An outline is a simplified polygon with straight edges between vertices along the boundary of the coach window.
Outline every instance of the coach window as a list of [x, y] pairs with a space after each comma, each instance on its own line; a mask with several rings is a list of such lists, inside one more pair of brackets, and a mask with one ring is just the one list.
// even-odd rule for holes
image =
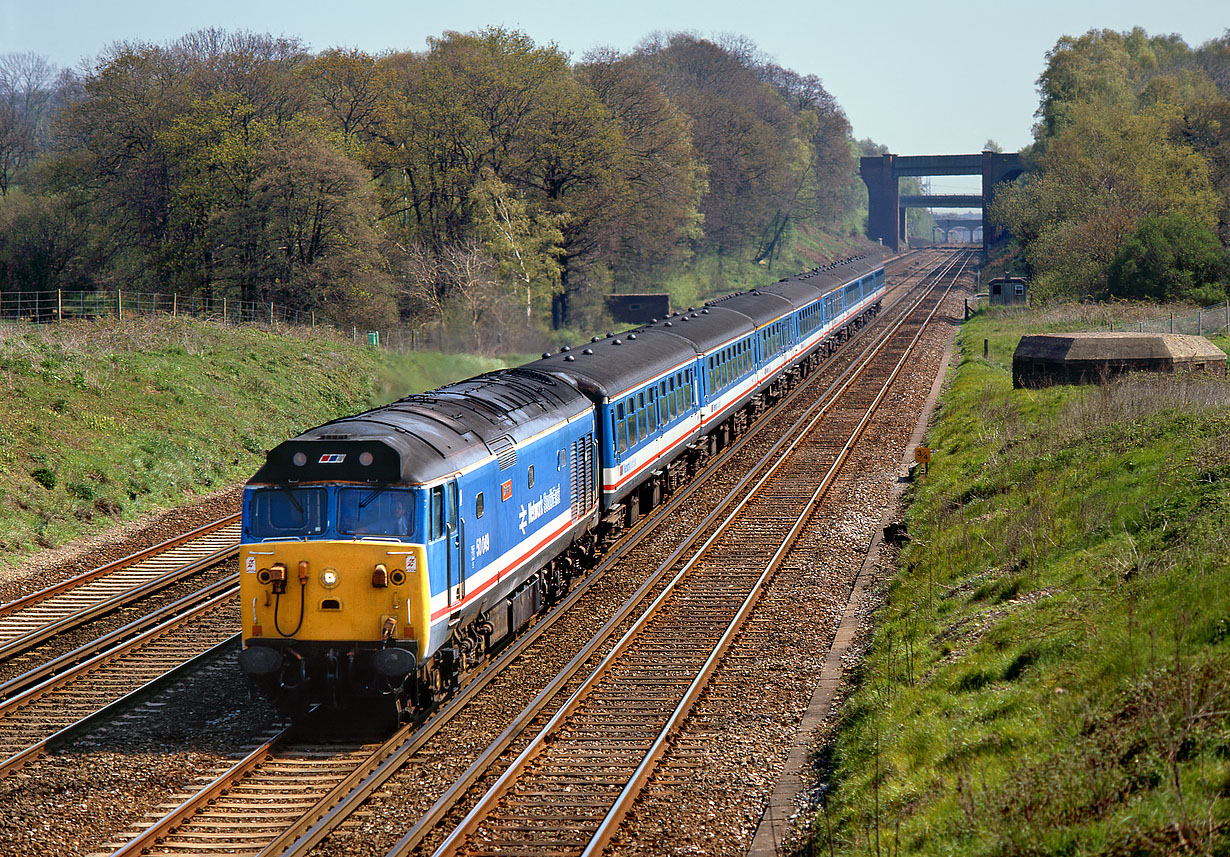
[[628, 443], [629, 447], [635, 445], [639, 440], [636, 423], [637, 417], [635, 396], [629, 396], [625, 403], [627, 414], [627, 427]]
[[648, 422], [645, 403], [645, 397], [643, 392], [637, 394], [636, 398], [637, 404], [637, 417], [638, 439], [645, 439], [648, 435]]
[[627, 445], [625, 414], [624, 404], [621, 402], [616, 404], [614, 419], [614, 423], [615, 445], [620, 453], [626, 451]]
[[648, 418], [648, 427], [650, 435], [656, 431], [658, 422], [657, 415], [656, 392], [656, 388], [650, 387], [646, 392], [646, 407]]
[[527, 472], [527, 488], [533, 489], [535, 482], [535, 474], [533, 465], [529, 465]]
[[484, 511], [484, 496], [482, 492], [478, 492], [475, 499], [475, 518], [482, 518]]

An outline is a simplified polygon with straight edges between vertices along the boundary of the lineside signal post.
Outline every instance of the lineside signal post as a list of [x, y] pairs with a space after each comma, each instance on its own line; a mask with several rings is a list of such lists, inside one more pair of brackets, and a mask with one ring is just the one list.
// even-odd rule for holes
[[923, 446], [915, 447], [914, 454], [915, 462], [923, 465], [925, 474], [929, 472], [929, 465], [931, 458], [931, 448]]

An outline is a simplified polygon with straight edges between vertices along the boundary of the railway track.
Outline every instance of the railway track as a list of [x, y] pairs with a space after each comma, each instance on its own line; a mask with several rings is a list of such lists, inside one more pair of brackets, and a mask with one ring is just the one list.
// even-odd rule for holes
[[[569, 614], [561, 609], [533, 628], [506, 655], [466, 686], [463, 693], [418, 730], [404, 730], [383, 746], [369, 745], [337, 754], [319, 745], [281, 741], [262, 751], [259, 767], [244, 763], [210, 777], [212, 786], [230, 790], [223, 807], [203, 789], [155, 820], [126, 843], [112, 843], [127, 853], [186, 853], [210, 843], [210, 848], [246, 853], [300, 853], [322, 841], [361, 805], [393, 778], [409, 774], [414, 759], [438, 759], [438, 744], [457, 741], [455, 733], [450, 738], [449, 723], [464, 711], [472, 698], [520, 654], [529, 651], [557, 618]], [[527, 730], [527, 722], [515, 723], [470, 765], [473, 771], [436, 799], [434, 808], [425, 805], [413, 810], [419, 821], [399, 846], [403, 851], [416, 847], [436, 823], [451, 811], [451, 796], [459, 796], [487, 772], [489, 765]], [[633, 532], [638, 537], [673, 519], [689, 492], [705, 480], [698, 479], [672, 497]], [[637, 538], [629, 537], [615, 546], [603, 565], [569, 596], [570, 601], [585, 597], [585, 589], [623, 556], [634, 550]], [[328, 759], [329, 773], [309, 774], [306, 780], [287, 779], [285, 772], [290, 768], [312, 771], [310, 765], [282, 765], [281, 760]], [[561, 673], [538, 697], [548, 700], [577, 679]], [[717, 473], [719, 463], [739, 453], [744, 441], [756, 437], [751, 431], [701, 475]], [[284, 815], [274, 818], [269, 807], [289, 807], [298, 813], [307, 802], [312, 805], [288, 825]], [[840, 374], [843, 358], [837, 355], [824, 365], [831, 374]], [[645, 582], [635, 604], [655, 594], [655, 582]], [[727, 493], [735, 497], [749, 485], [747, 476]], [[629, 620], [627, 612], [610, 618], [612, 628]], [[240, 783], [253, 796], [249, 801], [239, 797]], [[583, 661], [593, 653], [593, 647], [575, 655]], [[796, 483], [793, 494], [808, 493]], [[664, 686], [681, 682], [664, 679]], [[266, 781], [265, 771], [277, 773]]]
[[218, 521], [52, 586], [0, 605], [0, 663], [12, 659], [50, 639], [169, 587], [237, 555], [239, 516], [235, 514]]
[[[661, 566], [675, 576], [437, 849], [434, 854], [488, 854], [587, 855], [600, 853], [612, 836], [777, 568], [794, 547], [799, 534], [884, 397], [947, 290], [933, 289], [887, 338], [859, 372], [781, 450], [752, 487], [689, 558]], [[408, 839], [389, 854], [410, 853]]]
[[220, 656], [228, 645], [237, 646], [232, 614], [236, 608], [237, 577], [233, 574], [211, 582], [55, 657], [39, 659], [40, 647], [76, 631], [80, 636], [94, 622], [171, 588], [237, 555], [238, 515], [232, 515], [218, 521], [0, 606], [0, 660], [12, 676], [0, 683], [0, 777], [10, 774], [89, 726], [122, 709], [203, 660]]

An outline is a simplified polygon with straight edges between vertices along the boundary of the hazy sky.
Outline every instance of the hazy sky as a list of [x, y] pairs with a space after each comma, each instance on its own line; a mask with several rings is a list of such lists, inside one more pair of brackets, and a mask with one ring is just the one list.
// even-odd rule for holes
[[[1177, 33], [1194, 47], [1230, 29], [1230, 4], [1211, 0], [1036, 0], [1006, 12], [1006, 4], [878, 0], [871, 2], [704, 0], [622, 0], [600, 3], [524, 0], [514, 3], [485, 0], [349, 0], [208, 0], [186, 3], [175, 0], [0, 0], [0, 52], [35, 51], [62, 66], [77, 66], [116, 41], [134, 40], [163, 43], [200, 28], [213, 26], [298, 37], [313, 51], [341, 45], [373, 52], [424, 49], [428, 37], [450, 30], [470, 31], [494, 24], [522, 30], [538, 43], [553, 42], [576, 60], [598, 45], [628, 51], [650, 32], [688, 30], [704, 35], [745, 34], [778, 63], [802, 74], [817, 74], [847, 113], [857, 137], [870, 137], [900, 154], [974, 152], [990, 137], [1010, 151], [1028, 143], [1037, 102], [1036, 81], [1048, 51], [1062, 34], [1081, 34], [1092, 28], [1126, 30], [1141, 25], [1151, 34]], [[936, 179], [934, 192], [965, 187], [961, 179]]]

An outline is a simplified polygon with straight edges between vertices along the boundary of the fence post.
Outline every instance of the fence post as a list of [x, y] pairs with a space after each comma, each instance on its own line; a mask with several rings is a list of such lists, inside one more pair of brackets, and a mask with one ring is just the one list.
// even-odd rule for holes
[[314, 328], [315, 324], [315, 314], [313, 309], [311, 312], [311, 327]]
[[224, 295], [223, 304], [223, 324], [225, 325], [227, 322], [227, 300]]
[[274, 304], [271, 300], [270, 309], [270, 325], [273, 326], [274, 324]]
[[117, 288], [117, 321], [121, 323], [123, 319], [122, 314], [122, 290]]
[[57, 321], [63, 321], [62, 302], [62, 290], [57, 288]]
[[1197, 324], [1198, 330], [1197, 335], [1201, 336], [1203, 335], [1202, 326], [1202, 310], [1198, 308], [1197, 317]]
[[1172, 310], [1169, 314], [1169, 333], [1174, 334], [1174, 314]]
[[355, 326], [352, 326], [352, 343], [357, 342], [357, 330]]
[[173, 318], [177, 317], [177, 293], [173, 293], [173, 301], [172, 312]]

